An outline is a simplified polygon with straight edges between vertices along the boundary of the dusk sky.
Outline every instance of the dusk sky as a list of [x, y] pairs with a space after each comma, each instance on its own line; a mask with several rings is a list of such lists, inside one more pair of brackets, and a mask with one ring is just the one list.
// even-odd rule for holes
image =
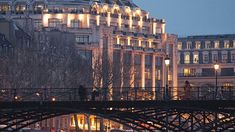
[[194, 35], [220, 34], [231, 34], [235, 33], [235, 0], [133, 0], [138, 6], [147, 11], [150, 12], [150, 15], [159, 19], [164, 18], [166, 21], [166, 29], [168, 33], [178, 34], [179, 36]]

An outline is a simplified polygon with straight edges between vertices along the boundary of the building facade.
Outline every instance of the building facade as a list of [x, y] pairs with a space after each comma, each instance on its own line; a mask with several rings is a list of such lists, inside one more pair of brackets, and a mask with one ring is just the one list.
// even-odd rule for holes
[[[164, 87], [168, 81], [170, 87], [177, 87], [177, 36], [173, 35], [167, 34], [165, 30], [166, 22], [162, 19], [151, 18], [148, 12], [143, 10], [130, 0], [44, 0], [0, 0], [0, 15], [6, 19], [14, 21], [18, 25], [25, 31], [30, 34], [38, 34], [56, 30], [59, 31], [72, 33], [74, 37], [74, 43], [80, 55], [91, 59], [91, 63], [93, 71], [92, 83], [83, 82], [88, 87], [108, 87], [111, 93], [110, 99], [119, 99], [121, 98], [111, 94], [116, 91], [126, 91], [136, 87], [144, 90], [153, 91], [154, 94], [148, 98], [156, 98], [155, 91], [159, 88]], [[164, 61], [167, 56], [171, 58], [168, 75], [166, 75], [166, 68]], [[96, 73], [100, 73], [101, 70], [102, 76], [97, 75]], [[41, 41], [42, 37], [38, 37], [38, 41]]]
[[235, 34], [229, 35], [216, 35], [194, 36], [190, 36], [182, 38], [179, 38], [178, 43], [178, 59], [179, 57], [178, 64], [179, 64], [178, 71], [178, 79], [179, 86], [184, 86], [184, 81], [188, 80], [192, 85], [197, 86], [201, 86], [216, 87], [216, 72], [214, 68], [214, 64], [219, 64], [219, 68], [217, 72], [217, 79], [218, 83], [217, 86], [222, 86], [226, 87], [235, 85]]

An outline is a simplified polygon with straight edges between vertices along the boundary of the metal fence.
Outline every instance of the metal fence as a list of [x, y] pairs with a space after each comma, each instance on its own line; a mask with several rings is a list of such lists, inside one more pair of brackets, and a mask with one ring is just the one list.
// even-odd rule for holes
[[215, 87], [191, 87], [186, 93], [186, 89], [182, 87], [168, 87], [170, 88], [162, 87], [147, 87], [143, 88], [139, 87], [124, 87], [120, 88], [116, 87], [108, 88], [89, 88], [85, 87], [84, 89], [74, 88], [10, 88], [0, 89], [0, 101], [123, 101], [152, 100], [235, 100], [235, 87], [217, 87], [217, 91]]

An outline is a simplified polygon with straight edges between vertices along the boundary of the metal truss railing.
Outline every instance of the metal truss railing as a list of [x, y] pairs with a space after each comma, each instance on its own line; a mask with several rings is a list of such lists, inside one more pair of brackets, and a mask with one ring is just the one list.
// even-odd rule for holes
[[86, 88], [86, 87], [82, 89], [78, 88], [5, 88], [0, 89], [0, 101], [6, 101], [4, 102], [15, 101], [130, 101], [153, 100], [235, 100], [235, 87], [218, 87], [217, 90], [213, 87], [192, 87], [188, 90], [182, 87], [170, 87], [166, 89], [165, 87], [155, 87], [157, 88], [149, 87], [142, 88], [138, 87], [124, 87], [120, 88], [116, 87], [108, 88]]

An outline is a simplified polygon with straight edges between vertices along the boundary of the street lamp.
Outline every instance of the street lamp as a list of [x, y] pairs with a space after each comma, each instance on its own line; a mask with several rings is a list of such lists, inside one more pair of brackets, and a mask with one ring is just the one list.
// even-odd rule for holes
[[219, 65], [216, 61], [216, 64], [214, 64], [215, 74], [216, 83], [215, 87], [216, 85], [215, 98], [217, 97], [217, 92], [218, 88], [217, 83], [217, 77], [218, 79], [217, 74], [219, 69]]
[[169, 95], [168, 88], [168, 73], [170, 61], [170, 59], [168, 55], [165, 57], [166, 73], [166, 81], [165, 94], [165, 99], [168, 99], [168, 93]]

